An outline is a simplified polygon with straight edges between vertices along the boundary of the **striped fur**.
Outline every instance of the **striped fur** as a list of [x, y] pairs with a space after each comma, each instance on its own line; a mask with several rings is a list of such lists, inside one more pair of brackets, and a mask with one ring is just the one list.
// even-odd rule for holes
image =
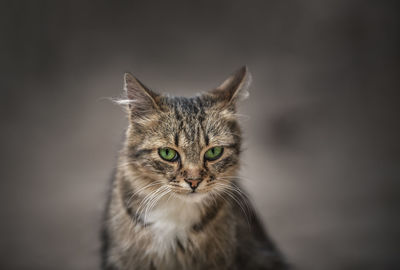
[[[130, 120], [125, 143], [119, 159], [118, 167], [113, 178], [109, 201], [106, 210], [103, 234], [103, 270], [155, 269], [286, 269], [280, 255], [266, 235], [236, 178], [240, 160], [241, 142], [241, 131], [236, 118], [236, 103], [246, 92], [250, 77], [245, 66], [230, 77], [219, 88], [191, 98], [161, 96], [152, 91], [130, 74], [125, 75], [126, 99], [119, 102], [127, 105]], [[179, 153], [179, 159], [174, 162], [165, 161], [159, 156], [158, 148], [170, 147]], [[216, 146], [223, 147], [222, 157], [214, 161], [205, 160], [204, 155], [207, 150]], [[188, 179], [201, 179], [200, 183], [194, 192], [187, 183]]]

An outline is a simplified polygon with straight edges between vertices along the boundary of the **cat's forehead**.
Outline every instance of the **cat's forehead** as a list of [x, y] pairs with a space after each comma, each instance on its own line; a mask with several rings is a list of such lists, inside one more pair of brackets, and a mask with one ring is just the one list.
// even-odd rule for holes
[[207, 110], [210, 110], [212, 107], [212, 103], [208, 102], [203, 98], [199, 96], [191, 97], [190, 98], [184, 97], [175, 97], [167, 96], [169, 97], [164, 97], [164, 103], [168, 108], [170, 111], [174, 111], [176, 114], [180, 114], [185, 116], [198, 115], [203, 113]]
[[[224, 110], [218, 108], [213, 104], [202, 98], [197, 96], [192, 98], [178, 97], [168, 98], [167, 103], [168, 103], [167, 116], [165, 120], [171, 123], [179, 124], [180, 128], [187, 129], [190, 134], [189, 130], [197, 128], [199, 125], [208, 127], [215, 126], [215, 129], [218, 125], [221, 127], [230, 121], [232, 115]], [[211, 129], [206, 131], [212, 131]]]
[[237, 132], [238, 127], [235, 119], [228, 113], [214, 107], [206, 100], [196, 97], [191, 98], [179, 97], [167, 97], [163, 103], [164, 113], [160, 114], [156, 128], [160, 143], [164, 142], [172, 143], [181, 147], [192, 147], [195, 142], [202, 147], [212, 144], [224, 145], [233, 143]]

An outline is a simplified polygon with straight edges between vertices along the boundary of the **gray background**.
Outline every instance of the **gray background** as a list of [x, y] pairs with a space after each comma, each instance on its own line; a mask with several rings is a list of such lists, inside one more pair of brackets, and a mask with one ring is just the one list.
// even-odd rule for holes
[[250, 98], [240, 108], [245, 135], [245, 150], [243, 171], [244, 182], [272, 236], [290, 261], [300, 269], [400, 269], [399, 225], [400, 136], [399, 119], [399, 32], [398, 1], [359, 1], [335, 0], [294, 1], [277, 0], [273, 1], [158, 1], [0, 1], [0, 108], [1, 112], [0, 229], [0, 269], [98, 269], [99, 226], [110, 174], [114, 166], [127, 120], [122, 109], [103, 98], [119, 96], [122, 92], [122, 73], [129, 70], [152, 88], [162, 92], [187, 96], [216, 86], [241, 65], [247, 64], [254, 75]]

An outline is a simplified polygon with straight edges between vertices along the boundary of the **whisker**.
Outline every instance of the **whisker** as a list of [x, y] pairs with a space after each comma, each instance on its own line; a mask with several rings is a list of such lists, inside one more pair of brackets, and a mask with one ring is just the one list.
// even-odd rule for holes
[[140, 210], [147, 205], [148, 201], [152, 199], [154, 196], [154, 195], [158, 193], [162, 187], [160, 187], [154, 191], [151, 192], [145, 196], [139, 204], [137, 209], [136, 211], [136, 215], [142, 214], [143, 210]]
[[228, 195], [229, 197], [235, 201], [240, 208], [244, 214], [246, 218], [248, 224], [250, 225], [250, 216], [249, 218], [250, 213], [252, 213], [250, 205], [249, 207], [249, 202], [246, 196], [242, 193], [240, 193], [240, 190], [229, 185], [222, 183], [216, 183], [216, 186], [221, 188], [223, 189], [217, 189], [224, 193]]
[[[217, 182], [211, 182], [213, 183], [209, 184], [209, 187], [214, 186], [214, 185], [229, 189], [230, 190], [239, 194], [237, 195], [239, 196], [243, 199], [243, 203], [247, 204], [245, 205], [248, 206], [249, 206], [249, 199], [247, 194], [242, 191], [239, 187], [234, 184], [230, 182], [228, 183], [216, 181]], [[251, 209], [251, 207], [250, 207], [246, 207], [246, 208]], [[218, 178], [218, 180], [221, 180], [221, 178]]]
[[127, 203], [129, 206], [131, 202], [131, 201], [134, 197], [136, 195], [143, 190], [149, 187], [161, 184], [163, 183], [161, 181], [157, 181], [153, 183], [151, 183], [143, 187], [138, 190], [135, 191], [130, 197]]
[[145, 210], [144, 215], [144, 219], [146, 222], [147, 218], [147, 214], [153, 209], [160, 199], [170, 192], [171, 191], [167, 188], [169, 187], [165, 187], [164, 191], [163, 191], [150, 203], [148, 205]]
[[244, 192], [239, 187], [233, 183], [229, 182], [230, 183], [220, 182], [215, 183], [217, 184], [221, 184], [226, 185], [226, 187], [232, 190], [234, 190], [241, 194], [242, 195], [248, 200], [249, 200], [248, 195]]

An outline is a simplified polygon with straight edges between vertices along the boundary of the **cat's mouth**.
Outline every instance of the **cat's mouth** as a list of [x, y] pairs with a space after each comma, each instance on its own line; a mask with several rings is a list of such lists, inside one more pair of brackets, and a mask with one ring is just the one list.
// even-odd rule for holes
[[181, 189], [173, 189], [173, 191], [177, 196], [182, 198], [184, 199], [188, 199], [192, 200], [194, 199], [196, 200], [204, 198], [206, 195], [207, 197], [208, 190], [206, 190], [200, 189], [202, 190], [197, 189], [193, 190]]
[[174, 192], [178, 194], [192, 196], [190, 195], [199, 194], [204, 194], [205, 192], [206, 191], [198, 190], [174, 190]]
[[188, 192], [185, 197], [189, 200], [192, 201], [199, 202], [207, 196], [207, 193], [203, 192], [193, 191], [189, 192]]
[[194, 196], [199, 194], [203, 194], [205, 193], [201, 193], [194, 190], [193, 190], [189, 192], [188, 195], [189, 196]]

